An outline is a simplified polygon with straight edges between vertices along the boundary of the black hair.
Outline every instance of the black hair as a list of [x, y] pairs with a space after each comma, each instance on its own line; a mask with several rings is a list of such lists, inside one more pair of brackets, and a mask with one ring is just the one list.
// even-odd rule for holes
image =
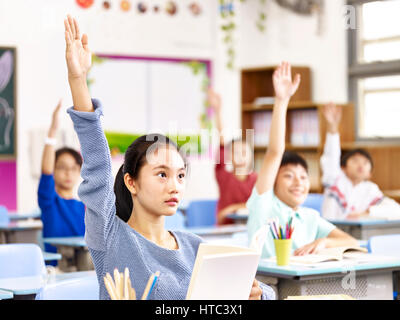
[[58, 149], [55, 154], [55, 163], [56, 163], [59, 157], [64, 154], [70, 154], [75, 160], [77, 164], [81, 167], [82, 167], [82, 158], [81, 154], [77, 151], [71, 148], [67, 147], [63, 147], [63, 148]]
[[[180, 154], [185, 164], [186, 170], [188, 166], [185, 156], [174, 142], [164, 135], [158, 134], [148, 134], [150, 135], [145, 135], [138, 138], [129, 146], [125, 153], [124, 159], [124, 163], [120, 168], [116, 176], [114, 186], [114, 191], [116, 198], [115, 202], [116, 206], [116, 215], [125, 222], [129, 221], [133, 208], [132, 196], [125, 184], [124, 179], [125, 174], [127, 173], [134, 179], [138, 179], [140, 170], [146, 162], [146, 156], [149, 149], [154, 150], [154, 147], [165, 145], [169, 145], [175, 148]], [[156, 144], [156, 146], [152, 147], [152, 146]]]
[[297, 153], [289, 151], [285, 151], [283, 155], [282, 160], [280, 166], [281, 167], [291, 164], [294, 165], [298, 165], [302, 166], [308, 173], [308, 167], [307, 163], [303, 157]]
[[371, 170], [373, 167], [373, 161], [371, 156], [369, 152], [364, 149], [358, 148], [360, 149], [354, 149], [349, 151], [345, 153], [341, 156], [341, 167], [346, 167], [347, 163], [348, 160], [355, 155], [358, 155], [356, 154], [363, 156], [369, 161], [371, 165]]

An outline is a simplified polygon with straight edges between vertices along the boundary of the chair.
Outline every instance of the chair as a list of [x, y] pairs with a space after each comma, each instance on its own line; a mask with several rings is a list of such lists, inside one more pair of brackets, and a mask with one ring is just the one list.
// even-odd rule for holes
[[165, 229], [170, 230], [183, 230], [185, 227], [185, 218], [182, 212], [178, 210], [174, 215], [165, 217]]
[[[367, 248], [370, 253], [384, 255], [400, 257], [400, 234], [394, 234], [392, 235], [384, 235], [374, 236], [369, 239]], [[397, 279], [397, 282], [395, 282], [394, 293], [394, 299], [398, 299], [399, 295], [400, 285], [400, 279]]]
[[392, 235], [383, 235], [375, 236], [371, 237], [368, 241], [368, 251], [371, 253], [385, 255], [395, 256], [400, 257], [400, 234], [394, 234]]
[[93, 275], [75, 279], [64, 280], [46, 284], [42, 289], [36, 296], [35, 300], [99, 300], [99, 287], [98, 280], [95, 273]]
[[15, 244], [0, 244], [0, 278], [14, 278], [19, 277], [42, 276], [46, 274], [46, 269], [42, 252], [39, 246], [35, 244], [22, 244], [19, 243]]
[[323, 195], [324, 194], [310, 193], [306, 199], [306, 200], [302, 205], [302, 207], [306, 207], [314, 209], [320, 213], [321, 215], [322, 211]]
[[186, 210], [186, 227], [203, 227], [212, 226], [216, 224], [216, 214], [217, 200], [199, 200], [190, 202]]
[[7, 226], [9, 224], [10, 220], [9, 216], [8, 215], [8, 211], [6, 207], [0, 205], [0, 225]]

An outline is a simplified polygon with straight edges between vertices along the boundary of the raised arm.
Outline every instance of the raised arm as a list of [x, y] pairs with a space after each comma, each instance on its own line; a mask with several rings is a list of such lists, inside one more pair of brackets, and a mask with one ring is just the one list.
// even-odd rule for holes
[[341, 170], [340, 165], [340, 159], [341, 153], [340, 146], [339, 125], [341, 120], [342, 114], [342, 108], [338, 106], [333, 103], [329, 103], [323, 107], [323, 115], [326, 120], [327, 124], [327, 132], [323, 155], [322, 154], [321, 161], [321, 167], [323, 175], [322, 178], [322, 182], [324, 186], [328, 186], [333, 184], [338, 176]]
[[91, 65], [91, 55], [88, 45], [88, 37], [84, 34], [80, 40], [79, 28], [76, 20], [69, 17], [65, 22], [66, 58], [68, 70], [68, 78], [73, 99], [74, 107], [68, 110], [72, 120], [80, 142], [83, 161], [81, 173], [83, 181], [79, 188], [79, 195], [86, 207], [85, 220], [86, 231], [85, 235], [88, 246], [96, 250], [104, 250], [115, 218], [115, 197], [113, 189], [113, 181], [110, 151], [100, 120], [102, 113], [102, 108], [99, 101], [91, 99], [86, 82], [87, 73]]
[[220, 141], [220, 145], [224, 145], [224, 141], [223, 130], [224, 130], [221, 112], [222, 114], [222, 104], [220, 95], [217, 93], [211, 88], [209, 88], [208, 93], [208, 97], [209, 105], [214, 109], [215, 113], [216, 126], [219, 134]]
[[270, 131], [270, 142], [265, 156], [262, 165], [256, 184], [256, 189], [259, 194], [262, 194], [272, 189], [277, 175], [285, 148], [286, 115], [288, 106], [290, 99], [297, 90], [300, 84], [301, 79], [299, 74], [296, 75], [294, 81], [292, 81], [291, 71], [291, 67], [288, 62], [284, 62], [275, 70], [273, 77], [273, 83], [275, 91], [275, 100]]
[[53, 112], [51, 125], [48, 131], [47, 138], [43, 152], [42, 159], [42, 166], [41, 166], [43, 174], [50, 175], [54, 173], [55, 159], [55, 139], [59, 126], [59, 112], [61, 108], [62, 104], [61, 98], [58, 104]]
[[87, 74], [91, 66], [91, 53], [88, 46], [88, 36], [84, 33], [80, 39], [80, 31], [77, 21], [69, 16], [64, 20], [65, 28], [66, 54], [66, 59], [68, 70], [68, 78], [73, 100], [74, 110], [78, 111], [93, 112], [94, 110], [87, 84]]

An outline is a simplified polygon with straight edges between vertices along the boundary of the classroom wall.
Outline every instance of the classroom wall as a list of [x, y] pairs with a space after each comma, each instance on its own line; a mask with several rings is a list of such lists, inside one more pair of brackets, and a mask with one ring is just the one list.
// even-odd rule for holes
[[[94, 52], [130, 55], [212, 59], [213, 65], [213, 85], [221, 94], [224, 106], [223, 112], [225, 127], [231, 131], [240, 128], [240, 67], [277, 64], [283, 58], [295, 64], [310, 65], [313, 70], [314, 100], [346, 100], [346, 49], [345, 32], [341, 26], [341, 7], [344, 1], [326, 1], [328, 15], [323, 36], [315, 36], [315, 21], [311, 18], [302, 18], [278, 7], [273, 3], [268, 4], [267, 31], [263, 34], [258, 32], [254, 25], [257, 8], [256, 1], [238, 5], [235, 19], [238, 25], [236, 33], [236, 68], [232, 71], [226, 69], [225, 47], [222, 41], [223, 34], [220, 30], [220, 18], [215, 13], [218, 9], [218, 1], [208, 0], [202, 1], [206, 13], [198, 20], [183, 16], [171, 22], [168, 17], [153, 19], [137, 16], [133, 19], [116, 10], [106, 13], [99, 8], [82, 10], [77, 7], [74, 0], [20, 0], [16, 1], [0, 0], [0, 46], [17, 46], [18, 62], [17, 78], [18, 154], [17, 167], [18, 207], [19, 211], [29, 211], [36, 207], [37, 178], [31, 178], [30, 148], [32, 143], [30, 137], [32, 130], [47, 130], [53, 109], [60, 97], [64, 97], [64, 109], [72, 103], [69, 95], [64, 55], [63, 18], [68, 12], [77, 17], [81, 24], [81, 28], [89, 34], [90, 46]], [[209, 161], [192, 161], [191, 177], [188, 183], [186, 199], [216, 198], [219, 194], [214, 178], [213, 164]], [[69, 118], [65, 113], [62, 117], [62, 130], [71, 131], [72, 126]], [[100, 6], [101, 2], [95, 0], [95, 5]], [[298, 30], [305, 30], [301, 35]]]

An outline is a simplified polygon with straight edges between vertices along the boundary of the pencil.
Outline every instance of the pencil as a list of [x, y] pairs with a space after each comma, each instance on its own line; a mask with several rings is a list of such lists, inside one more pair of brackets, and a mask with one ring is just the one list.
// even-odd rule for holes
[[155, 274], [155, 276], [150, 289], [146, 297], [146, 301], [147, 300], [151, 293], [160, 274], [160, 273], [158, 270]]
[[114, 300], [118, 300], [116, 296], [113, 288], [113, 284], [109, 282], [111, 281], [109, 279], [108, 277], [104, 277], [104, 280], [105, 286], [109, 294], [111, 299]]
[[120, 273], [119, 273], [117, 268], [115, 268], [114, 271], [114, 278], [116, 289], [116, 293], [119, 300], [121, 300], [123, 296], [123, 292], [121, 284]]
[[156, 274], [152, 274], [148, 280], [148, 282], [147, 283], [141, 299], [141, 300], [145, 300], [147, 297], [149, 291], [154, 279], [155, 275]]
[[129, 300], [129, 294], [130, 290], [129, 283], [129, 269], [126, 267], [124, 271], [124, 290], [123, 299], [125, 300]]

